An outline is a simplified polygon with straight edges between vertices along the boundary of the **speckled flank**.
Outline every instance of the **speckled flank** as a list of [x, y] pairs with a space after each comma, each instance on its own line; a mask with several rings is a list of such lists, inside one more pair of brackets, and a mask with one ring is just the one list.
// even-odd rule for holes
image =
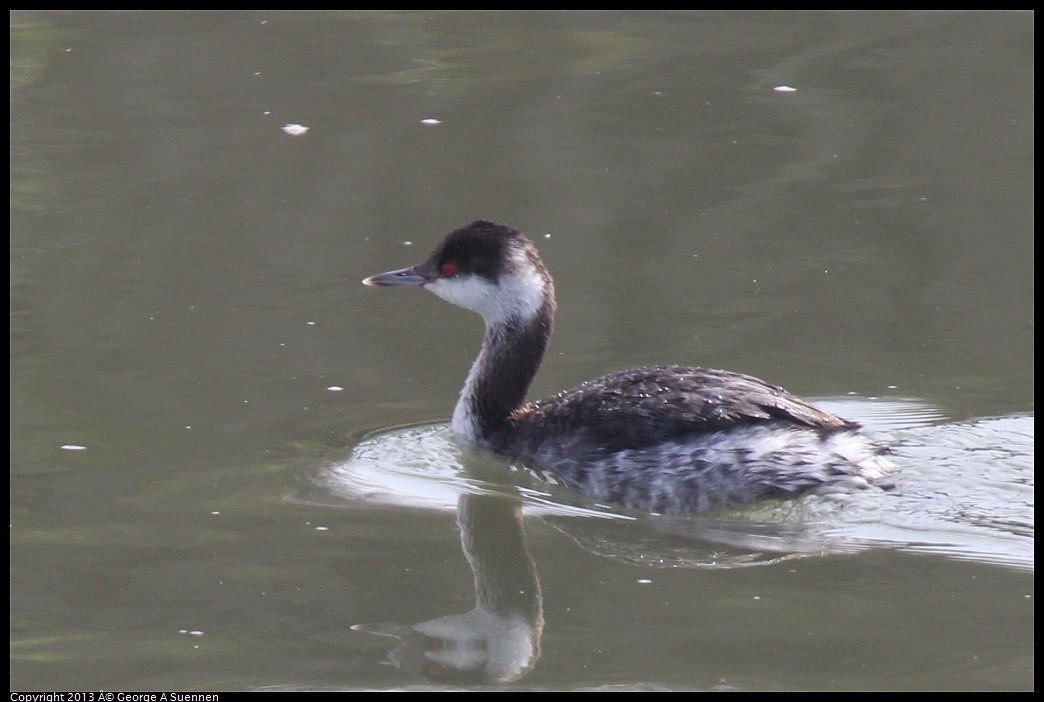
[[666, 513], [689, 513], [707, 511], [770, 498], [790, 498], [823, 486], [863, 487], [892, 470], [891, 462], [868, 439], [849, 429], [824, 438], [815, 431], [783, 425], [766, 424], [721, 431], [641, 449], [627, 449], [603, 455], [581, 450], [582, 460], [577, 459], [578, 452], [567, 442], [546, 442], [525, 459], [559, 476], [566, 484], [595, 499], [618, 503], [637, 510]]

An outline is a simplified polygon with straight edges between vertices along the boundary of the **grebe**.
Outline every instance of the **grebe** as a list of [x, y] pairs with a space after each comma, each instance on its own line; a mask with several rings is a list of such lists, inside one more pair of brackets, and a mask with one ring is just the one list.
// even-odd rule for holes
[[544, 356], [552, 330], [556, 304], [552, 279], [531, 242], [518, 230], [481, 219], [448, 234], [424, 263], [370, 277], [361, 282], [373, 286], [420, 286], [450, 302], [481, 314], [486, 328], [482, 349], [471, 367], [452, 416], [451, 431], [457, 438], [546, 471], [585, 495], [641, 511], [679, 514], [701, 512], [771, 498], [790, 498], [823, 486], [845, 484], [863, 486], [895, 469], [882, 449], [857, 432], [857, 426], [753, 377], [733, 372], [676, 366], [656, 366], [611, 373], [544, 400], [528, 403], [525, 396]]

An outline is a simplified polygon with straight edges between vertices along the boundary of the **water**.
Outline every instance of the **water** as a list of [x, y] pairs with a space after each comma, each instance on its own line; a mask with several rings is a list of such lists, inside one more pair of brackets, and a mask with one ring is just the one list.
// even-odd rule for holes
[[[11, 689], [411, 689], [466, 685], [545, 689], [1033, 689], [1033, 16], [1025, 13], [17, 12], [11, 15]], [[419, 261], [446, 232], [482, 216], [527, 230], [555, 277], [561, 307], [549, 356], [532, 392], [537, 398], [612, 370], [667, 362], [725, 368], [757, 375], [864, 424], [899, 457], [895, 491], [865, 490], [682, 520], [620, 512], [449, 442], [444, 426], [482, 334], [479, 319], [416, 290], [374, 291], [358, 284], [364, 276]], [[439, 661], [423, 657], [428, 644], [450, 646]]]

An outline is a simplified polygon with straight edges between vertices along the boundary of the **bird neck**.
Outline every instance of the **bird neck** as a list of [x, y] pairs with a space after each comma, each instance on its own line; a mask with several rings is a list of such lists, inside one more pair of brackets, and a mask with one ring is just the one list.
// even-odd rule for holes
[[487, 320], [483, 346], [471, 368], [453, 414], [451, 428], [457, 436], [479, 444], [506, 425], [513, 412], [525, 405], [528, 389], [542, 362], [553, 327], [554, 306], [553, 299], [538, 307], [536, 313], [526, 318], [515, 316], [504, 319]]

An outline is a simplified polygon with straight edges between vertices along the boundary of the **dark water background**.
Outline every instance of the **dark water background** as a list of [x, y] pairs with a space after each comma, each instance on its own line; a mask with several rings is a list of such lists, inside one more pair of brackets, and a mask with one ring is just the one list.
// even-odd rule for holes
[[[1024, 13], [68, 12], [11, 13], [11, 689], [411, 688], [463, 683], [557, 689], [1033, 689], [1033, 15]], [[420, 260], [444, 233], [480, 216], [507, 222], [530, 233], [556, 278], [560, 305], [556, 334], [533, 394], [541, 396], [610, 370], [660, 362], [723, 367], [757, 375], [862, 421], [898, 452], [900, 488], [686, 522], [614, 518], [487, 459], [460, 454], [439, 430], [395, 428], [446, 421], [482, 333], [479, 319], [418, 292], [363, 289], [361, 277]], [[519, 579], [538, 594], [517, 627], [479, 613], [442, 621], [441, 635], [386, 627], [421, 652], [356, 624], [416, 624], [464, 612]], [[455, 658], [424, 657], [449, 632], [481, 631], [476, 675], [446, 676]]]

